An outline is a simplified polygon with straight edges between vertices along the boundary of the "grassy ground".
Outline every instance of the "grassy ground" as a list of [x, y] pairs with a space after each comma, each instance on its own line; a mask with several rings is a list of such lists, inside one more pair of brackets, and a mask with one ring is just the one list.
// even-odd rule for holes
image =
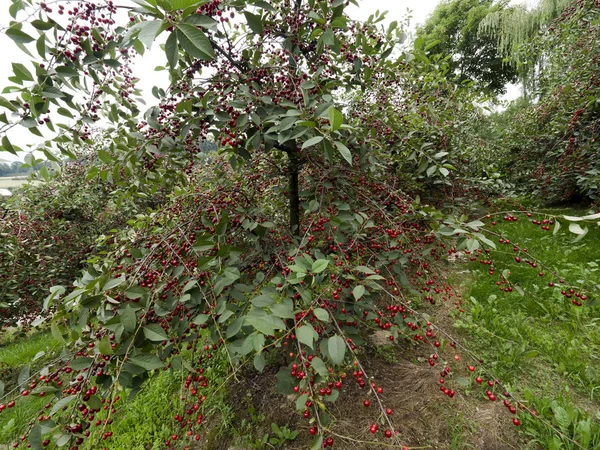
[[[93, 450], [97, 449], [100, 441], [106, 450], [145, 450], [165, 448], [164, 444], [177, 430], [173, 415], [186, 409], [180, 400], [183, 372], [163, 371], [152, 377], [135, 397], [128, 398], [128, 393], [120, 392], [121, 399], [116, 405], [117, 410], [110, 428], [114, 437], [105, 441], [101, 441], [100, 428], [93, 427], [91, 436], [80, 449]], [[17, 336], [6, 333], [0, 340], [0, 381], [5, 383], [7, 392], [14, 387], [18, 373], [23, 366], [31, 363], [33, 373], [43, 367], [45, 362], [56, 356], [56, 350], [61, 346], [50, 333], [42, 332], [34, 334]], [[44, 407], [52, 399], [33, 396], [21, 397], [17, 394], [10, 397], [18, 400], [18, 407], [2, 411], [0, 415], [0, 450], [8, 448], [24, 433], [31, 419], [39, 416]], [[222, 414], [225, 407], [223, 399], [226, 390], [221, 390], [208, 395], [208, 399], [203, 405], [207, 414], [219, 410]], [[225, 377], [227, 368], [225, 358], [215, 357], [214, 366], [209, 370], [216, 385], [221, 376]], [[228, 423], [225, 421], [214, 428], [215, 440], [222, 427], [227, 428]]]
[[[545, 449], [600, 449], [600, 380], [600, 308], [595, 304], [600, 296], [600, 228], [593, 223], [587, 236], [579, 242], [574, 242], [575, 235], [568, 231], [568, 222], [562, 220], [562, 228], [555, 234], [531, 223], [532, 219], [543, 220], [540, 216], [528, 218], [520, 214], [518, 222], [507, 222], [497, 217], [496, 232], [511, 243], [497, 244], [498, 250], [490, 254], [495, 266], [494, 275], [489, 274], [490, 267], [474, 261], [468, 264], [472, 275], [465, 283], [465, 313], [459, 316], [454, 326], [463, 330], [462, 335], [469, 347], [483, 357], [486, 366], [496, 376], [517, 392], [527, 405], [538, 412], [539, 419], [523, 413], [522, 431], [528, 435], [532, 447], [540, 446]], [[570, 299], [560, 293], [571, 285], [575, 294], [582, 288], [588, 298], [586, 306], [574, 306]], [[496, 285], [504, 272], [514, 291], [509, 293], [501, 291], [507, 284]], [[580, 211], [567, 210], [547, 210], [549, 214], [583, 215]], [[526, 264], [525, 259], [543, 261], [536, 268]], [[513, 251], [514, 244], [522, 250]]]
[[[39, 333], [31, 335], [23, 335], [16, 339], [9, 331], [5, 333], [0, 341], [0, 379], [4, 384], [7, 392], [14, 388], [17, 376], [23, 366], [30, 364], [32, 368], [32, 373], [43, 366], [44, 362], [56, 355], [60, 345], [58, 341], [54, 339], [50, 333]], [[0, 444], [7, 444], [13, 441], [22, 434], [25, 427], [32, 417], [36, 417], [43, 406], [47, 403], [47, 399], [31, 396], [19, 400], [19, 407], [3, 411], [0, 417]]]

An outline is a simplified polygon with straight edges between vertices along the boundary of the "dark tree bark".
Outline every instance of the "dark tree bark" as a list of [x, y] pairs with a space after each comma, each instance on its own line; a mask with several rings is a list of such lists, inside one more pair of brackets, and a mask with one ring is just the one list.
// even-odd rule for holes
[[297, 149], [293, 143], [286, 148], [288, 157], [289, 187], [289, 217], [290, 229], [294, 235], [300, 235], [300, 211], [299, 188], [299, 173], [301, 165], [300, 157]]

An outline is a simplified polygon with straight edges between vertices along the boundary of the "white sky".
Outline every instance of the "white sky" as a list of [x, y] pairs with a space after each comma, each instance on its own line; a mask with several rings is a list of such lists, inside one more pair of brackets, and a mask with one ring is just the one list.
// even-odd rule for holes
[[[376, 11], [388, 11], [386, 23], [393, 21], [403, 22], [410, 9], [411, 13], [411, 27], [424, 22], [429, 14], [433, 11], [440, 0], [363, 0], [359, 9], [352, 5], [349, 9], [350, 16], [357, 19], [365, 19]], [[155, 72], [154, 68], [166, 59], [156, 44], [151, 52], [147, 52], [143, 57], [139, 56], [134, 67], [134, 75], [142, 80], [138, 85], [143, 91], [149, 107], [154, 99], [150, 92], [151, 88], [156, 85], [166, 88], [168, 83], [166, 72]], [[3, 61], [0, 65], [0, 91], [6, 86], [12, 84], [7, 80], [12, 74], [11, 62], [21, 62], [30, 68], [29, 58], [18, 49], [11, 40], [0, 32], [0, 47]], [[37, 146], [42, 140], [18, 125], [8, 133], [12, 143], [26, 149], [28, 145]], [[8, 14], [8, 1], [0, 0], [0, 27], [7, 27], [11, 18]], [[18, 159], [7, 152], [1, 152], [0, 160], [13, 160]], [[509, 97], [516, 98], [519, 90], [515, 87], [509, 90]], [[130, 0], [115, 0], [116, 5], [131, 5]], [[50, 139], [51, 135], [45, 132], [45, 137]], [[32, 54], [36, 54], [33, 48]]]

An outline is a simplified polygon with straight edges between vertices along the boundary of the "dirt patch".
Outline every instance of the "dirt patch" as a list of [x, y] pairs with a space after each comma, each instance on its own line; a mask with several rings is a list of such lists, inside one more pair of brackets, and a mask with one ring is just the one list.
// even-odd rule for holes
[[[334, 437], [335, 448], [347, 450], [400, 448], [456, 449], [503, 450], [523, 448], [509, 414], [499, 398], [495, 403], [457, 392], [453, 399], [440, 392], [438, 381], [440, 369], [418, 361], [422, 347], [409, 345], [386, 346], [385, 351], [396, 351], [403, 359], [389, 364], [389, 358], [382, 359], [382, 351], [370, 345], [362, 359], [371, 381], [385, 389], [381, 397], [385, 407], [394, 410], [391, 419], [398, 434], [391, 439], [384, 438], [383, 432], [387, 427], [382, 420], [383, 415], [372, 392], [367, 388], [361, 388], [348, 373], [338, 400], [329, 406], [330, 422], [327, 435]], [[309, 424], [295, 409], [295, 397], [279, 395], [275, 390], [275, 370], [259, 375], [251, 372], [230, 387], [228, 403], [234, 407], [229, 416], [230, 424], [223, 430], [223, 417], [218, 415], [209, 419], [203, 439], [194, 449], [221, 450], [239, 450], [253, 448], [279, 448], [291, 450], [310, 448], [313, 440], [308, 432]], [[274, 436], [271, 423], [299, 432], [296, 438], [276, 445], [260, 445], [265, 435]], [[376, 435], [371, 434], [370, 425], [378, 422], [380, 429]], [[371, 406], [367, 408], [362, 405], [365, 399], [371, 400]]]

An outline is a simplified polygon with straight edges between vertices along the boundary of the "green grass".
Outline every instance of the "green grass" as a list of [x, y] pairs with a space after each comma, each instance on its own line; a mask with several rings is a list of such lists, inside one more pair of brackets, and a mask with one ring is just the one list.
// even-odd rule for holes
[[[509, 244], [496, 244], [498, 249], [489, 254], [494, 261], [495, 273], [489, 275], [489, 267], [476, 262], [470, 264], [473, 276], [467, 286], [465, 314], [458, 317], [455, 326], [464, 330], [463, 335], [471, 348], [484, 357], [486, 367], [530, 402], [530, 406], [557, 429], [560, 433], [546, 425], [540, 420], [525, 416], [522, 429], [530, 436], [530, 443], [546, 448], [581, 448], [569, 441], [569, 437], [583, 444], [583, 448], [600, 448], [600, 425], [591, 421], [589, 428], [578, 429], [579, 422], [595, 416], [600, 407], [600, 308], [597, 304], [600, 294], [600, 228], [593, 222], [585, 239], [574, 243], [575, 235], [568, 231], [568, 222], [560, 219], [562, 227], [556, 235], [532, 223], [523, 213], [517, 222], [504, 222], [501, 217], [496, 219], [498, 225], [491, 229], [510, 240]], [[568, 285], [578, 292], [581, 287], [588, 298], [588, 305], [580, 307], [572, 305], [571, 300], [561, 295], [561, 290], [570, 289]], [[502, 292], [496, 284], [505, 270], [513, 292]], [[577, 210], [551, 210], [550, 214], [583, 215]], [[533, 256], [545, 265], [534, 268], [524, 262]], [[568, 409], [574, 407], [572, 418], [567, 421]], [[513, 243], [527, 252], [513, 250]], [[564, 278], [566, 284], [560, 285], [560, 277]], [[516, 255], [521, 258], [520, 264], [515, 261]], [[555, 287], [548, 286], [549, 281], [555, 283]]]
[[147, 450], [152, 449], [161, 449], [165, 448], [164, 444], [174, 432], [174, 414], [182, 409], [179, 399], [179, 392], [182, 382], [180, 377], [172, 376], [169, 371], [165, 371], [152, 378], [138, 395], [131, 401], [125, 401], [118, 405], [118, 411], [114, 418], [113, 424], [107, 429], [113, 432], [113, 437], [105, 441], [98, 441], [100, 428], [97, 427], [84, 448], [98, 448], [99, 443], [108, 450], [113, 449]]
[[[3, 337], [0, 349], [0, 379], [7, 384], [7, 390], [12, 388], [16, 374], [23, 365], [30, 364], [35, 367], [42, 366], [45, 361], [54, 355], [59, 348], [60, 344], [50, 333], [43, 332], [34, 334], [21, 336], [15, 339], [12, 335], [7, 334]], [[13, 442], [21, 435], [31, 419], [37, 416], [49, 399], [31, 396], [24, 398], [19, 398], [17, 407], [3, 411], [0, 415], [0, 444], [7, 444]], [[8, 343], [12, 337], [15, 342]]]
[[[100, 434], [101, 428], [92, 427], [92, 435], [80, 448], [90, 450], [100, 448], [111, 450], [144, 450], [165, 448], [164, 443], [174, 434], [178, 433], [174, 415], [183, 412], [186, 407], [181, 400], [181, 390], [187, 371], [177, 371], [173, 373], [167, 370], [159, 373], [152, 377], [138, 394], [127, 399], [128, 394], [124, 391], [119, 394], [123, 399], [118, 404], [116, 413], [112, 416], [113, 422], [108, 429], [114, 434], [109, 440], [102, 440]], [[38, 361], [32, 364], [32, 372], [42, 367], [44, 362], [60, 347], [60, 343], [54, 339], [50, 333], [38, 333], [28, 336], [4, 335], [0, 344], [0, 378], [4, 377], [4, 381], [15, 378], [21, 367], [31, 362], [38, 354]], [[209, 387], [200, 391], [207, 397], [200, 410], [204, 415], [220, 417], [220, 422], [211, 427], [212, 441], [218, 441], [223, 434], [231, 434], [230, 424], [231, 416], [225, 401], [227, 390], [219, 388], [227, 376], [228, 365], [225, 355], [220, 351], [214, 353], [210, 366], [205, 368], [205, 374], [211, 381]], [[52, 401], [51, 397], [18, 397], [16, 407], [2, 411], [0, 415], [0, 447], [11, 444], [26, 432], [29, 422], [38, 416], [46, 404]], [[182, 356], [189, 356], [187, 351], [182, 351]], [[39, 356], [41, 351], [45, 352], [45, 356]], [[106, 413], [97, 413], [99, 418]]]
[[18, 367], [26, 364], [32, 361], [40, 352], [51, 353], [59, 349], [61, 345], [59, 341], [54, 338], [49, 332], [44, 332], [22, 337], [8, 345], [0, 347], [0, 366], [9, 367]]

